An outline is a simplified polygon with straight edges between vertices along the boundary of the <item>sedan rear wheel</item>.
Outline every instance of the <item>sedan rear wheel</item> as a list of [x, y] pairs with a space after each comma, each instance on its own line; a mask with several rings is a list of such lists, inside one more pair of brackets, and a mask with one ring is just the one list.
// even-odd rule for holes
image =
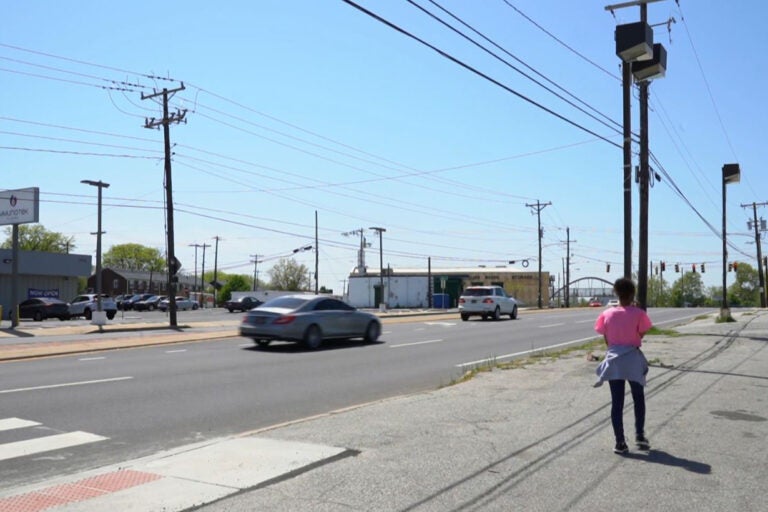
[[44, 318], [44, 317], [41, 311], [36, 311], [33, 316], [33, 320], [38, 322], [43, 320]]
[[90, 309], [85, 309], [84, 314], [85, 319], [87, 320], [91, 320], [92, 318], [92, 313]]
[[513, 309], [510, 315], [510, 317], [513, 321], [514, 320], [517, 318], [518, 314], [518, 310], [517, 306], [513, 306]]
[[375, 321], [371, 321], [368, 325], [364, 337], [364, 341], [367, 343], [375, 343], [379, 337], [381, 331], [379, 323]]
[[461, 320], [464, 321], [468, 321], [469, 317], [469, 315], [467, 314], [463, 314], [462, 312], [461, 316]]
[[322, 343], [322, 333], [320, 329], [317, 325], [314, 324], [309, 326], [305, 332], [304, 337], [304, 344], [308, 349], [313, 350], [319, 348]]

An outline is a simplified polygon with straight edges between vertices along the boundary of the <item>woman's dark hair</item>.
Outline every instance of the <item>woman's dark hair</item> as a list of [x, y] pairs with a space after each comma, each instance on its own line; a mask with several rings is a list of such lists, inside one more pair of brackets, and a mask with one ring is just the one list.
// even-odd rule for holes
[[636, 289], [634, 283], [631, 279], [625, 278], [620, 278], [615, 281], [614, 286], [614, 291], [622, 304], [627, 304], [631, 303], [634, 298]]

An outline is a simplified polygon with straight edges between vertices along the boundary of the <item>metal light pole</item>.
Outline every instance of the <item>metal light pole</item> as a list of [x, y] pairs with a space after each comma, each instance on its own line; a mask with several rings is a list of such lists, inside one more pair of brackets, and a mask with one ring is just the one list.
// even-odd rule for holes
[[386, 232], [386, 229], [382, 227], [370, 227], [368, 228], [378, 233], [380, 245], [380, 284], [381, 296], [380, 309], [383, 304], [384, 309], [386, 309], [386, 296], [384, 292], [383, 270], [383, 232]]
[[96, 263], [96, 284], [97, 306], [97, 311], [102, 312], [102, 301], [101, 297], [102, 291], [102, 277], [101, 258], [102, 248], [101, 244], [102, 226], [102, 188], [108, 188], [110, 185], [101, 181], [85, 180], [81, 180], [81, 183], [96, 187], [98, 190], [98, 197], [97, 232], [95, 233], [97, 236]]
[[740, 180], [740, 169], [739, 164], [725, 164], [722, 168], [722, 253], [723, 257], [722, 262], [722, 298], [720, 314], [721, 320], [726, 320], [730, 318], [730, 312], [727, 301], [726, 278], [727, 276], [726, 271], [727, 259], [728, 255], [727, 250], [726, 223], [726, 185], [730, 183], [738, 183]]

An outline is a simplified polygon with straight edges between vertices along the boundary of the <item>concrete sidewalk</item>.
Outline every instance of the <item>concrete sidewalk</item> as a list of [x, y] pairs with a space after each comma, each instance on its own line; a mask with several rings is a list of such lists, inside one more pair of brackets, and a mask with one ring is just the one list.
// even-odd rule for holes
[[[736, 323], [716, 324], [712, 316], [675, 329], [680, 335], [647, 336], [643, 349], [652, 366], [646, 391], [648, 413], [646, 431], [653, 447], [649, 453], [632, 449], [626, 456], [614, 455], [607, 386], [593, 389], [595, 363], [582, 351], [532, 360], [522, 368], [481, 373], [468, 382], [428, 392], [376, 402], [230, 438], [189, 447], [23, 489], [11, 496], [0, 496], [0, 510], [33, 510], [9, 505], [49, 497], [71, 497], [55, 506], [35, 510], [66, 511], [177, 511], [193, 509], [209, 512], [292, 511], [553, 511], [664, 510], [765, 511], [765, 487], [768, 482], [768, 311], [735, 312]], [[625, 413], [625, 430], [632, 433], [632, 401], [628, 396]]]

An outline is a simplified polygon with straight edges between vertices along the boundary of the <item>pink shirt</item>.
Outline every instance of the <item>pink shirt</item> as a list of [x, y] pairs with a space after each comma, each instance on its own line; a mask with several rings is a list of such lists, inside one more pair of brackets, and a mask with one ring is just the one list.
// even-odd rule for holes
[[652, 326], [651, 320], [643, 309], [635, 306], [617, 306], [604, 310], [597, 319], [594, 329], [600, 334], [604, 335], [609, 345], [626, 345], [640, 347], [642, 342], [642, 335], [646, 333]]

